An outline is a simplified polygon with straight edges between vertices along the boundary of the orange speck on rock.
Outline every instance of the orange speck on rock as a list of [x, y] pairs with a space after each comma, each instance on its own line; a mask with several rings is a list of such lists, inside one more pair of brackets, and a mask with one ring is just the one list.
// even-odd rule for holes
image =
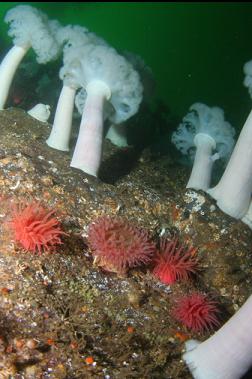
[[185, 243], [186, 243], [190, 244], [191, 242], [191, 237], [188, 235], [184, 235], [183, 239]]
[[128, 334], [129, 333], [133, 333], [134, 332], [134, 328], [131, 326], [130, 325], [127, 329]]
[[6, 287], [2, 287], [4, 288], [1, 288], [1, 293], [4, 295], [6, 295], [10, 293], [12, 291], [8, 288]]
[[78, 347], [78, 343], [76, 341], [72, 341], [70, 344], [70, 347], [73, 349], [77, 349]]
[[209, 242], [203, 245], [202, 247], [209, 250], [215, 250], [221, 246], [221, 243], [219, 242], [213, 241], [215, 242]]
[[24, 339], [15, 339], [15, 346], [17, 349], [21, 349], [24, 345], [25, 342]]
[[46, 341], [48, 345], [52, 346], [55, 345], [55, 341], [52, 339], [47, 339], [47, 341]]
[[94, 362], [94, 360], [92, 356], [90, 356], [86, 358], [85, 361], [87, 364], [93, 364]]
[[6, 353], [12, 353], [13, 349], [13, 346], [12, 345], [8, 345], [6, 349]]
[[49, 199], [51, 196], [49, 192], [47, 191], [46, 190], [43, 194], [43, 196], [45, 199]]
[[88, 307], [87, 306], [83, 306], [82, 308], [81, 306], [81, 310], [84, 314], [85, 313], [88, 311]]
[[183, 342], [189, 339], [189, 336], [185, 334], [180, 332], [176, 332], [175, 334], [175, 338], [179, 339], [182, 343]]
[[173, 222], [177, 221], [177, 219], [178, 219], [180, 215], [180, 211], [175, 204], [172, 206], [172, 216], [171, 214]]

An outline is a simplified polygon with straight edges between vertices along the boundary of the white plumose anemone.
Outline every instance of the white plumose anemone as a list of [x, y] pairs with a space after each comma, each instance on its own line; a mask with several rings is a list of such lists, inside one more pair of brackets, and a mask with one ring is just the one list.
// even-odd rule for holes
[[57, 30], [56, 37], [59, 44], [64, 45], [63, 52], [63, 66], [60, 71], [60, 78], [63, 82], [63, 86], [58, 101], [53, 124], [50, 135], [46, 142], [50, 147], [64, 151], [68, 151], [72, 125], [72, 118], [74, 105], [74, 101], [77, 89], [81, 86], [78, 76], [76, 78], [76, 72], [78, 66], [85, 53], [85, 45], [92, 43], [93, 44], [107, 45], [103, 39], [90, 32], [85, 28], [78, 25], [68, 25]]
[[222, 109], [218, 107], [213, 107], [211, 108], [204, 104], [200, 103], [195, 103], [189, 108], [190, 112], [186, 115], [176, 131], [172, 135], [172, 141], [181, 153], [190, 156], [193, 161], [193, 166], [189, 180], [186, 187], [206, 191], [209, 189], [210, 185], [212, 170], [214, 161], [221, 158], [226, 159], [228, 158], [234, 145], [234, 138], [235, 130], [224, 118], [224, 113]]
[[55, 31], [60, 27], [58, 22], [54, 20], [50, 21], [44, 13], [28, 5], [18, 5], [8, 11], [5, 17], [5, 22], [9, 24], [9, 36], [13, 38], [14, 45], [5, 56], [2, 61], [0, 67], [0, 110], [4, 108], [12, 81], [16, 71], [20, 63], [27, 52], [31, 47], [35, 51], [36, 57], [38, 63], [46, 63], [56, 58], [60, 50], [60, 46], [57, 42], [54, 36]]
[[79, 133], [73, 156], [71, 163], [71, 167], [77, 168], [93, 176], [97, 176], [101, 161], [103, 141], [103, 126], [105, 109], [107, 109], [106, 103], [109, 101], [112, 111], [109, 115], [109, 120], [117, 124], [127, 120], [137, 112], [142, 99], [142, 92], [143, 90], [139, 75], [125, 58], [117, 53], [112, 47], [97, 45], [88, 45], [79, 66], [75, 71], [79, 76], [79, 80], [86, 93], [84, 106]]

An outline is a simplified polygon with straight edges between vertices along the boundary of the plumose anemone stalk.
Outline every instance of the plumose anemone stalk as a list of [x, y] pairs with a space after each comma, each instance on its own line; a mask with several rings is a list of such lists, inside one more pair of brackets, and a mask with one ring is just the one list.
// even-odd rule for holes
[[237, 219], [242, 218], [248, 211], [251, 199], [252, 185], [252, 111], [251, 111], [242, 129], [232, 154], [222, 177], [217, 186], [208, 190], [208, 192], [217, 202], [218, 207], [227, 214]]
[[127, 147], [129, 146], [127, 142], [127, 126], [123, 123], [118, 125], [116, 124], [112, 124], [110, 125], [106, 135], [105, 138], [109, 140], [115, 145], [119, 147]]
[[111, 92], [108, 86], [102, 81], [93, 81], [86, 87], [87, 97], [84, 112], [83, 112], [80, 126], [79, 135], [71, 162], [71, 166], [80, 169], [85, 172], [94, 176], [97, 176], [98, 171], [100, 164], [102, 152], [103, 136], [103, 113], [105, 101], [110, 99], [111, 95]]
[[194, 139], [194, 143], [196, 147], [196, 152], [194, 160], [194, 163], [186, 188], [190, 188], [206, 190], [209, 188], [211, 179], [212, 167], [215, 160], [219, 158], [217, 154], [212, 154], [212, 151], [216, 148], [216, 144], [213, 138], [206, 134], [202, 133], [198, 133]]
[[0, 95], [0, 110], [3, 110], [8, 96], [10, 87], [14, 76], [17, 69], [20, 63], [27, 52], [30, 46], [23, 47], [21, 46], [16, 46], [14, 45], [6, 55], [2, 61], [0, 67], [0, 82], [1, 86]]
[[71, 133], [72, 123], [72, 117], [74, 105], [74, 101], [76, 92], [76, 89], [67, 85], [63, 85], [58, 101], [54, 119], [53, 126], [51, 130], [50, 136], [48, 138], [46, 142], [50, 147], [60, 150], [65, 151], [69, 151], [69, 142]]
[[50, 107], [51, 106], [40, 103], [39, 103], [29, 110], [27, 112], [30, 116], [40, 121], [41, 122], [47, 122], [50, 116]]
[[252, 297], [251, 295], [237, 313], [212, 336], [202, 343], [195, 340], [190, 340], [186, 342], [186, 348], [187, 352], [183, 355], [183, 359], [186, 363], [195, 379], [240, 379], [248, 370], [252, 365], [252, 325], [251, 321], [252, 309]]

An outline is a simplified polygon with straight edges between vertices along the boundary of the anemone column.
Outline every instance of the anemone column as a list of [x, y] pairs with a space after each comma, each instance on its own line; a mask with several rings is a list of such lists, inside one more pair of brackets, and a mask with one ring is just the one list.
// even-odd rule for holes
[[198, 190], [200, 189], [205, 191], [209, 188], [210, 184], [213, 162], [214, 164], [214, 160], [218, 159], [218, 154], [212, 156], [212, 151], [216, 148], [216, 144], [213, 138], [206, 134], [202, 133], [198, 133], [194, 139], [194, 143], [196, 147], [196, 152], [193, 166], [191, 174], [188, 182], [186, 188], [192, 188]]
[[248, 370], [252, 364], [252, 324], [251, 320], [252, 310], [252, 295], [249, 298], [235, 315], [218, 331], [211, 337], [202, 343], [194, 340], [190, 340], [186, 342], [186, 346], [187, 352], [183, 355], [183, 359], [186, 363], [195, 379], [240, 379]]
[[89, 83], [86, 89], [87, 93], [87, 99], [84, 108], [78, 137], [71, 163], [71, 167], [77, 168], [93, 176], [97, 176], [102, 154], [103, 136], [103, 109], [105, 100], [110, 98], [111, 94], [109, 87], [101, 81], [94, 81]]
[[223, 175], [217, 186], [207, 191], [213, 198], [217, 200], [217, 204], [222, 211], [231, 216], [237, 219], [242, 218], [248, 210], [251, 198], [252, 186], [252, 111], [251, 111], [244, 125], [237, 142]]
[[6, 102], [11, 84], [17, 68], [25, 55], [29, 48], [29, 46], [25, 48], [25, 47], [18, 46], [14, 45], [9, 51], [4, 58], [1, 63], [0, 68], [0, 110], [3, 110]]
[[70, 87], [71, 86], [64, 85], [61, 92], [57, 105], [54, 121], [50, 135], [46, 142], [50, 147], [60, 150], [65, 151], [69, 151], [69, 143], [71, 131], [72, 123], [72, 117], [74, 105], [74, 101], [76, 90]]

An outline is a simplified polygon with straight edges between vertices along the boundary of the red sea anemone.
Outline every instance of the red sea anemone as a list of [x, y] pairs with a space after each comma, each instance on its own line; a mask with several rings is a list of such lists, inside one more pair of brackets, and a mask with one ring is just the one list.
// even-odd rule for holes
[[174, 317], [188, 328], [195, 332], [202, 332], [205, 330], [213, 329], [215, 326], [219, 326], [218, 314], [220, 311], [217, 306], [217, 302], [213, 300], [208, 298], [205, 294], [198, 292], [189, 295], [184, 297], [179, 300], [177, 305], [173, 312]]
[[106, 270], [118, 273], [123, 274], [128, 270], [126, 269], [143, 264], [147, 264], [151, 259], [151, 257], [155, 250], [155, 244], [150, 239], [148, 232], [140, 228], [133, 225], [126, 220], [119, 217], [104, 216], [97, 219], [94, 223], [90, 225], [88, 233], [88, 241], [95, 259], [95, 262]]
[[60, 228], [59, 221], [52, 215], [56, 212], [53, 210], [50, 211], [46, 209], [38, 202], [33, 202], [27, 205], [21, 204], [14, 208], [10, 225], [14, 233], [14, 237], [26, 250], [34, 253], [37, 252], [41, 254], [42, 250], [48, 251], [53, 249], [56, 245], [62, 243], [59, 235], [65, 234]]
[[153, 271], [153, 275], [159, 279], [162, 283], [167, 284], [172, 284], [178, 280], [187, 280], [192, 274], [196, 273], [198, 263], [195, 257], [196, 249], [192, 247], [187, 249], [184, 246], [180, 245], [177, 238], [173, 238], [172, 240], [168, 240], [163, 238], [160, 241], [160, 246], [158, 255], [155, 259], [156, 265]]

